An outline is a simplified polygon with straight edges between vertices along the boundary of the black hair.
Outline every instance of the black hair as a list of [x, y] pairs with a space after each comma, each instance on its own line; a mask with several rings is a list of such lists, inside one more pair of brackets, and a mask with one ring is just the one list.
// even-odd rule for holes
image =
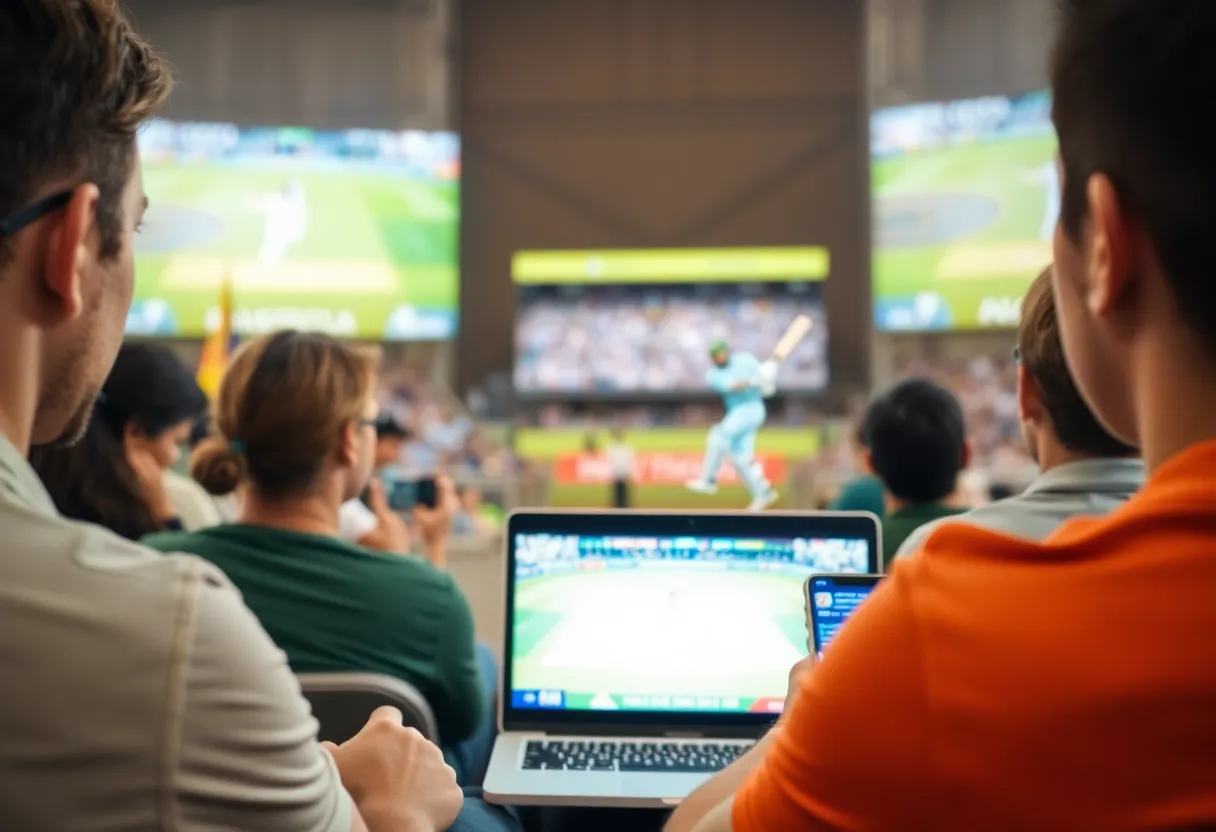
[[928, 380], [916, 378], [899, 383], [870, 403], [863, 422], [864, 446], [869, 449], [874, 470], [886, 489], [896, 498], [911, 504], [929, 504], [941, 501], [954, 492], [966, 455], [966, 440], [963, 414], [957, 398], [948, 390]]
[[1052, 64], [1053, 117], [1059, 138], [1064, 175], [1061, 216], [1062, 228], [1074, 242], [1079, 241], [1087, 210], [1087, 180], [1096, 173], [1105, 173], [1117, 190], [1124, 210], [1143, 228], [1161, 264], [1181, 317], [1216, 350], [1216, 284], [1211, 279], [1211, 218], [1216, 212], [1216, 156], [1212, 151], [1207, 109], [1216, 80], [1216, 3], [1193, 0], [1065, 0], [1061, 4], [1061, 25]]
[[387, 414], [383, 414], [376, 419], [374, 427], [378, 439], [395, 439], [408, 440], [411, 436], [411, 432], [392, 416]]
[[153, 438], [186, 421], [202, 418], [208, 402], [189, 371], [166, 347], [144, 343], [124, 344], [94, 408], [93, 418], [80, 442], [68, 447], [34, 447], [29, 458], [61, 514], [69, 518], [101, 525], [132, 541], [164, 528], [145, 501], [139, 482], [124, 453], [123, 435], [129, 426]]

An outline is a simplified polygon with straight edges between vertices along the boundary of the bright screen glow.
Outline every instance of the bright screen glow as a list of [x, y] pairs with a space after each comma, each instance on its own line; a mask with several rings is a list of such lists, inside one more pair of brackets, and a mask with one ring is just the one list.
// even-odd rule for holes
[[1030, 283], [1051, 260], [1051, 243], [1060, 204], [1060, 187], [1055, 161], [1056, 144], [1047, 92], [1014, 97], [997, 97], [909, 106], [875, 111], [871, 126], [874, 221], [873, 277], [875, 325], [882, 330], [937, 330], [1016, 326], [1021, 299]]
[[514, 257], [513, 275], [518, 287], [515, 388], [524, 395], [603, 395], [708, 393], [706, 374], [710, 368], [709, 345], [716, 340], [725, 340], [733, 350], [751, 354], [764, 362], [797, 315], [806, 314], [816, 323], [810, 334], [779, 368], [777, 392], [821, 391], [828, 385], [828, 329], [821, 289], [829, 271], [828, 251], [817, 247], [739, 249], [677, 249], [521, 252]]
[[453, 133], [340, 131], [180, 123], [157, 120], [146, 126], [139, 136], [145, 189], [151, 201], [136, 247], [136, 293], [127, 325], [129, 333], [153, 336], [200, 336], [219, 327], [222, 286], [231, 287], [234, 329], [246, 336], [284, 328], [318, 330], [341, 336], [389, 340], [449, 339], [456, 334], [458, 315], [459, 138]]
[[782, 709], [790, 667], [808, 652], [803, 584], [812, 572], [865, 573], [869, 559], [868, 543], [861, 539], [754, 539], [694, 537], [636, 537], [518, 534], [515, 540], [516, 563], [511, 702], [519, 709], [744, 713], [777, 713]]

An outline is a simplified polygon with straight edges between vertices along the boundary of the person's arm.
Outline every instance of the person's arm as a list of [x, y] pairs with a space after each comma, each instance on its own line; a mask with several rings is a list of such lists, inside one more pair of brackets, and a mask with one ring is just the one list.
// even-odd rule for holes
[[181, 569], [181, 604], [174, 631], [174, 653], [166, 683], [161, 763], [164, 788], [159, 806], [166, 829], [254, 829], [265, 832], [441, 832], [452, 824], [463, 800], [453, 770], [444, 763], [441, 752], [415, 730], [402, 727], [400, 711], [382, 707], [356, 737], [340, 746], [317, 743], [317, 724], [282, 651], [275, 646], [235, 590], [216, 568], [192, 558], [169, 556]]
[[[690, 810], [673, 817], [669, 832], [782, 832], [786, 830], [832, 830], [933, 828], [934, 778], [927, 745], [931, 726], [924, 684], [920, 641], [911, 601], [911, 569], [901, 568], [874, 593], [835, 638], [822, 664], [807, 674], [783, 724], [774, 733], [768, 747], [752, 752], [756, 764], [740, 785], [719, 782], [730, 770], [715, 776], [688, 799]], [[720, 797], [711, 809], [699, 810]]]
[[[700, 830], [702, 823], [707, 823], [716, 810], [723, 806], [729, 807], [734, 795], [759, 767], [770, 749], [780, 724], [766, 734], [751, 750], [721, 771], [682, 801], [670, 818], [664, 832], [690, 832], [695, 829]], [[722, 828], [729, 832], [729, 826]]]
[[282, 652], [272, 642], [238, 594], [216, 570], [192, 559], [181, 559], [185, 596], [175, 635], [177, 653], [173, 675], [167, 680], [169, 730], [164, 738], [165, 812], [171, 812], [176, 827], [206, 829], [256, 829], [271, 832], [342, 832], [361, 829], [352, 800], [344, 788], [334, 760], [317, 745], [317, 725]]
[[487, 694], [483, 686], [476, 659], [476, 639], [473, 617], [467, 601], [451, 576], [446, 576], [449, 588], [448, 612], [438, 634], [438, 647], [436, 651], [438, 694], [428, 698], [436, 717], [442, 740], [445, 745], [464, 740], [473, 735], [485, 717]]

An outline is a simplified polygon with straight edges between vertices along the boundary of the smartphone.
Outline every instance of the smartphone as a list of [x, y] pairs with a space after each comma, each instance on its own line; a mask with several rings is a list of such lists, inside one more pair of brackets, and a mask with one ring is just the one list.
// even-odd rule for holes
[[384, 483], [386, 497], [390, 508], [394, 511], [409, 511], [417, 505], [429, 508], [435, 508], [438, 502], [438, 492], [435, 477], [424, 477], [415, 479], [387, 479]]
[[813, 648], [818, 658], [822, 659], [825, 648], [855, 609], [865, 600], [882, 579], [882, 575], [815, 574], [808, 578], [804, 586], [804, 597], [807, 613], [807, 625], [813, 641]]

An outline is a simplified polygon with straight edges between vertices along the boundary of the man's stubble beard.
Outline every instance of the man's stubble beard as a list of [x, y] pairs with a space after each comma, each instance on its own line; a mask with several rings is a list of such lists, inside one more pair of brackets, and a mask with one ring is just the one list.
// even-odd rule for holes
[[[69, 414], [54, 438], [37, 444], [58, 448], [69, 447], [81, 441], [88, 429], [101, 388], [117, 353], [116, 347], [101, 381], [88, 383], [88, 379], [94, 364], [92, 360], [100, 340], [99, 325], [103, 310], [100, 298], [103, 293], [98, 293], [98, 299], [88, 307], [82, 315], [83, 321], [92, 322], [92, 326], [85, 326], [74, 341], [66, 348], [43, 391], [35, 414], [34, 435], [38, 436], [48, 420], [58, 420], [66, 410]], [[83, 380], [90, 385], [81, 390], [77, 387]]]
[[60, 436], [48, 445], [53, 448], [67, 448], [78, 444], [85, 436], [91, 424], [94, 408], [100, 391], [94, 391], [78, 409], [73, 413]]

